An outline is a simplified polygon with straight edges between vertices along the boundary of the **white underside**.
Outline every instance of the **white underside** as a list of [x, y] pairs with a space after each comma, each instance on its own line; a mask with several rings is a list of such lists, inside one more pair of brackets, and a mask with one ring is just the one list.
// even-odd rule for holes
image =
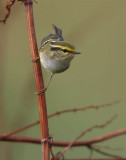
[[44, 68], [52, 73], [59, 73], [64, 71], [69, 68], [70, 63], [74, 56], [73, 54], [71, 57], [59, 60], [60, 59], [51, 59], [45, 54], [41, 54], [40, 56], [40, 60]]

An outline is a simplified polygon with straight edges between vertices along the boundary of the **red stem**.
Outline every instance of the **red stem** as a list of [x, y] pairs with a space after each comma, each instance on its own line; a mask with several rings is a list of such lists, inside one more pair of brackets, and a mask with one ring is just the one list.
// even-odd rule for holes
[[[122, 129], [111, 133], [109, 133], [105, 135], [98, 137], [88, 140], [76, 142], [73, 145], [72, 143], [72, 147], [81, 146], [87, 146], [97, 143], [111, 139], [121, 135], [126, 134], [126, 129]], [[23, 137], [9, 136], [1, 135], [0, 137], [0, 141], [5, 141], [10, 142], [8, 141], [15, 142], [20, 142], [25, 143], [23, 142], [30, 143], [39, 144], [41, 143], [40, 139], [36, 138]], [[53, 146], [58, 147], [63, 147], [68, 146], [70, 142], [54, 141], [53, 142]]]
[[[25, 5], [26, 12], [27, 24], [28, 34], [30, 47], [31, 51], [31, 55], [33, 59], [39, 57], [37, 45], [35, 31], [34, 25], [33, 12], [32, 0], [23, 0]], [[48, 139], [49, 135], [48, 128], [48, 123], [47, 116], [46, 103], [45, 94], [41, 94], [43, 95], [38, 95], [39, 113], [40, 117], [40, 121], [41, 135], [42, 139]], [[38, 60], [34, 62], [33, 65], [35, 75], [36, 85], [37, 91], [43, 90], [44, 86], [43, 80], [41, 67], [40, 62], [39, 60]], [[44, 141], [43, 143], [42, 152], [42, 160], [49, 160], [49, 146], [48, 141]]]

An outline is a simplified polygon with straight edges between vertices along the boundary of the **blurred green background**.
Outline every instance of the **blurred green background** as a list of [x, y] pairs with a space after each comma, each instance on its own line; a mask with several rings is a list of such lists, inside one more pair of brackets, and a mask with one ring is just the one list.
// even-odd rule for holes
[[[52, 32], [52, 24], [56, 25], [63, 30], [63, 36], [65, 40], [75, 45], [78, 51], [82, 52], [82, 54], [75, 57], [69, 69], [63, 73], [55, 75], [46, 93], [47, 106], [48, 114], [61, 110], [76, 107], [76, 108], [91, 105], [105, 104], [121, 98], [121, 102], [111, 107], [104, 108], [97, 110], [89, 110], [82, 112], [65, 114], [49, 119], [49, 130], [55, 141], [56, 140], [69, 141], [86, 129], [94, 125], [103, 123], [109, 119], [115, 114], [118, 113], [118, 117], [114, 122], [103, 129], [98, 129], [85, 135], [81, 140], [85, 140], [103, 135], [126, 127], [125, 121], [126, 119], [126, 74], [125, 70], [126, 66], [126, 0], [42, 0], [37, 3], [34, 2], [34, 16], [36, 33], [38, 45], [39, 46], [42, 38]], [[5, 25], [0, 24], [0, 108], [0, 134], [3, 134], [31, 123], [39, 119], [38, 105], [36, 96], [34, 93], [36, 89], [33, 68], [31, 60], [28, 38], [27, 34], [26, 21], [24, 5], [17, 1], [13, 7], [12, 7], [10, 16]], [[0, 142], [0, 160], [30, 160], [41, 159], [41, 146], [34, 144], [16, 143]], [[120, 150], [103, 150], [110, 153], [126, 157], [126, 136], [121, 136], [98, 144], [101, 146], [108, 146], [116, 148], [123, 148]], [[65, 158], [88, 158], [91, 152], [85, 147], [71, 148], [65, 155]], [[20, 133], [16, 136], [40, 137], [40, 128], [39, 125]], [[0, 18], [2, 18], [6, 12], [5, 8], [6, 0], [0, 2]], [[49, 73], [43, 69], [43, 73], [45, 84], [47, 83], [49, 77]], [[105, 158], [105, 156], [93, 152], [93, 157], [98, 158]], [[62, 148], [53, 148], [54, 154], [62, 150]]]

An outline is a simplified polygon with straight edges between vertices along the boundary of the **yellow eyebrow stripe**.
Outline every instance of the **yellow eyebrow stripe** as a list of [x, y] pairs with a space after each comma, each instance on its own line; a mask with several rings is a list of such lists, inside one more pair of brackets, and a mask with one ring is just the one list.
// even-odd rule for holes
[[57, 45], [53, 44], [54, 45], [50, 45], [55, 48], [59, 48], [63, 50], [67, 50], [71, 52], [74, 52], [75, 50], [75, 49], [68, 46]]

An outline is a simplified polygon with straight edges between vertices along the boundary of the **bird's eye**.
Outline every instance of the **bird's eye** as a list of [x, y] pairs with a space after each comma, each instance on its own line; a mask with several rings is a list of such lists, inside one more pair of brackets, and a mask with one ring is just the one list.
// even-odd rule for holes
[[63, 48], [63, 52], [68, 52], [68, 50], [64, 49]]

